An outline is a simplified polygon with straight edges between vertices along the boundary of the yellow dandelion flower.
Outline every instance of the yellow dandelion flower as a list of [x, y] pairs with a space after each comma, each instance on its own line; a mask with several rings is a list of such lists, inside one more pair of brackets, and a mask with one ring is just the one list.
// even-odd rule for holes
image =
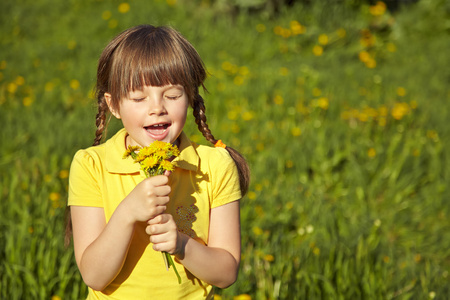
[[302, 25], [297, 21], [296, 22], [295, 20], [290, 22], [290, 28], [293, 35], [297, 35], [304, 34], [306, 31], [306, 27]]
[[221, 295], [219, 295], [215, 294], [213, 298], [213, 300], [222, 300], [222, 299]]
[[385, 3], [381, 1], [378, 1], [375, 5], [371, 6], [370, 5], [369, 11], [371, 15], [375, 16], [379, 16], [383, 15], [386, 11], [386, 7], [387, 8]]
[[62, 179], [68, 178], [69, 176], [69, 171], [67, 170], [61, 170], [59, 173], [59, 177]]
[[106, 21], [107, 20], [109, 20], [112, 16], [112, 15], [111, 11], [107, 10], [108, 11], [104, 11], [102, 14], [102, 19]]
[[125, 2], [121, 3], [118, 7], [118, 11], [123, 14], [128, 12], [130, 10], [130, 6], [129, 3]]
[[234, 295], [233, 300], [250, 300], [252, 299], [250, 295], [246, 294], [241, 294], [239, 295], [235, 296]]
[[242, 119], [246, 121], [249, 121], [253, 119], [254, 117], [254, 113], [250, 111], [247, 111], [242, 114]]
[[150, 157], [146, 157], [145, 159], [141, 161], [141, 166], [143, 170], [151, 169], [152, 168], [158, 163], [158, 159], [154, 156], [148, 156]]
[[398, 87], [396, 91], [397, 95], [401, 97], [405, 96], [406, 94], [406, 89], [403, 87]]
[[273, 30], [276, 35], [282, 35], [283, 28], [280, 26], [276, 26]]
[[263, 24], [259, 24], [256, 26], [256, 30], [260, 33], [265, 32], [266, 30], [266, 26]]
[[243, 66], [241, 67], [240, 67], [238, 72], [239, 72], [240, 75], [245, 76], [249, 74], [250, 72], [248, 68], [249, 67]]
[[365, 63], [367, 62], [371, 59], [371, 55], [366, 51], [364, 50], [359, 53], [359, 60]]
[[317, 102], [318, 107], [319, 107], [324, 110], [327, 110], [329, 106], [329, 102], [328, 98], [324, 97], [322, 97], [318, 99]]
[[18, 87], [16, 83], [12, 82], [7, 85], [7, 89], [9, 93], [14, 94], [17, 90]]
[[371, 159], [372, 158], [376, 156], [376, 150], [374, 148], [370, 148], [368, 151], [368, 155]]
[[317, 56], [321, 56], [323, 53], [323, 47], [318, 45], [316, 45], [312, 48], [314, 49], [312, 50], [314, 55]]
[[397, 48], [396, 45], [391, 42], [387, 43], [386, 47], [388, 51], [392, 53], [395, 52], [396, 52]]
[[25, 97], [23, 100], [23, 105], [27, 107], [33, 105], [31, 104], [35, 101], [30, 97]]
[[286, 168], [290, 169], [291, 168], [294, 166], [294, 162], [291, 160], [287, 160], [285, 164]]
[[324, 34], [320, 34], [322, 35], [319, 35], [318, 40], [319, 44], [323, 45], [327, 45], [329, 42], [329, 40], [328, 35]]
[[118, 25], [118, 21], [115, 19], [111, 19], [108, 23], [108, 27], [111, 29], [113, 29], [117, 27]]
[[259, 227], [258, 226], [254, 226], [252, 229], [253, 233], [257, 236], [258, 236], [263, 234], [263, 230]]
[[61, 297], [57, 295], [53, 295], [51, 299], [52, 300], [61, 300], [62, 298]]
[[25, 82], [25, 78], [22, 76], [17, 76], [15, 80], [15, 83], [19, 86], [23, 85]]
[[371, 69], [372, 69], [376, 67], [376, 62], [375, 60], [371, 58], [372, 59], [370, 59], [365, 63], [366, 67], [367, 67]]
[[281, 76], [287, 76], [289, 73], [289, 69], [285, 67], [283, 67], [279, 69], [279, 72]]
[[70, 82], [70, 87], [74, 90], [75, 90], [79, 89], [80, 85], [80, 82], [78, 80], [74, 79], [73, 78]]
[[282, 96], [280, 95], [276, 95], [273, 100], [276, 103], [274, 104], [281, 105], [284, 103], [284, 100]]
[[316, 247], [314, 247], [313, 250], [313, 254], [317, 256], [321, 255], [320, 254], [320, 248]]
[[58, 201], [61, 197], [61, 195], [60, 194], [56, 192], [52, 192], [51, 194], [50, 192], [49, 199], [52, 201]]
[[44, 87], [45, 91], [48, 92], [52, 91], [54, 89], [55, 85], [53, 82], [47, 82]]
[[231, 120], [237, 120], [239, 115], [239, 112], [238, 112], [234, 110], [230, 110], [227, 114], [228, 119]]
[[255, 200], [256, 198], [256, 193], [252, 191], [250, 191], [249, 193], [248, 191], [247, 197], [251, 200]]
[[274, 257], [274, 256], [270, 254], [266, 254], [263, 258], [265, 261], [269, 262], [273, 262], [275, 258]]
[[237, 76], [233, 79], [233, 82], [236, 86], [240, 86], [244, 84], [244, 78], [241, 76]]
[[128, 147], [125, 153], [124, 152], [123, 158], [125, 158], [129, 156], [131, 156], [131, 154], [139, 150], [141, 148], [138, 146], [128, 146]]
[[395, 104], [391, 111], [391, 114], [395, 120], [400, 120], [411, 111], [410, 110], [408, 103], [395, 103]]
[[299, 127], [294, 127], [293, 129], [292, 127], [291, 134], [296, 137], [301, 135], [302, 131]]

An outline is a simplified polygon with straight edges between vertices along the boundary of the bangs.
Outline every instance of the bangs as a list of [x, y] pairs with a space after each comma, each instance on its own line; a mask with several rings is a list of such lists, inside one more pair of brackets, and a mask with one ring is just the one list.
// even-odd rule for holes
[[113, 63], [111, 70], [115, 70], [114, 74], [111, 74], [110, 81], [110, 90], [112, 95], [117, 95], [117, 101], [129, 95], [130, 91], [141, 90], [148, 85], [152, 86], [179, 85], [184, 87], [191, 103], [194, 96], [198, 92], [198, 88], [203, 85], [206, 75], [206, 71], [202, 61], [197, 52], [189, 42], [177, 32], [171, 28], [163, 27], [156, 28], [148, 25], [138, 27], [136, 31], [130, 33], [118, 46], [114, 54]]

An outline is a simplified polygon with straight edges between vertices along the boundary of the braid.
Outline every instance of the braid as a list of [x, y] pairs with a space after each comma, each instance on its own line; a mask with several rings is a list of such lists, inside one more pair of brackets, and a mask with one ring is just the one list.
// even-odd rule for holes
[[193, 114], [195, 118], [195, 121], [197, 125], [199, 130], [207, 140], [213, 144], [215, 144], [217, 141], [212, 134], [207, 124], [207, 119], [205, 113], [206, 108], [205, 107], [203, 98], [198, 94], [197, 94], [196, 98], [194, 101]]
[[97, 129], [95, 135], [94, 143], [93, 144], [94, 146], [99, 145], [103, 136], [103, 132], [105, 131], [107, 123], [106, 120], [106, 115], [109, 109], [105, 100], [104, 95], [103, 95], [98, 98], [98, 112], [96, 116], [96, 123]]
[[[193, 109], [193, 113], [194, 117], [199, 130], [207, 140], [213, 144], [216, 144], [218, 140], [214, 138], [206, 122], [207, 121], [205, 113], [206, 108], [205, 107], [203, 98], [198, 94], [194, 97]], [[240, 186], [242, 197], [247, 193], [250, 182], [250, 169], [244, 157], [236, 150], [230, 147], [226, 146], [225, 148], [229, 153], [231, 157], [234, 161], [236, 165], [238, 172], [239, 176]]]
[[[93, 146], [99, 145], [103, 136], [103, 133], [106, 129], [107, 125], [106, 116], [109, 109], [105, 100], [104, 96], [98, 97], [98, 112], [96, 116], [96, 124], [97, 128], [96, 132], [96, 136], [94, 140]], [[67, 206], [65, 213], [65, 222], [66, 220], [64, 244], [66, 248], [70, 245], [72, 235], [73, 235], [71, 215], [70, 214], [70, 206]]]

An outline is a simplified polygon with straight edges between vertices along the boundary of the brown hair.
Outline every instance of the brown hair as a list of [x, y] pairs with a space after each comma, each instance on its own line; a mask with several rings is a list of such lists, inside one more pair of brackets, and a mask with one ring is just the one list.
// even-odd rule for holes
[[[206, 122], [204, 99], [199, 94], [200, 87], [206, 90], [204, 84], [207, 74], [203, 62], [194, 47], [177, 31], [169, 27], [156, 27], [149, 25], [140, 25], [124, 31], [114, 38], [106, 47], [100, 56], [97, 73], [96, 95], [98, 104], [98, 112], [96, 116], [96, 124], [97, 128], [93, 146], [100, 144], [108, 123], [107, 118], [109, 111], [104, 94], [107, 93], [111, 94], [111, 105], [113, 109], [118, 110], [120, 100], [126, 96], [132, 91], [142, 89], [145, 85], [162, 86], [170, 84], [178, 84], [183, 86], [187, 94], [199, 130], [208, 141], [215, 145], [217, 141], [212, 134]], [[248, 165], [242, 155], [233, 148], [226, 147], [236, 164], [238, 170], [242, 195], [243, 197], [248, 189], [250, 178], [250, 173]], [[66, 227], [66, 238], [68, 233]]]

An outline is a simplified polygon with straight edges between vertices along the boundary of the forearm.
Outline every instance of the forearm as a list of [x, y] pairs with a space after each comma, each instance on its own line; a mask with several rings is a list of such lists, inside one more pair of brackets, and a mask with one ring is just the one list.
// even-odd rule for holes
[[94, 290], [103, 290], [117, 275], [120, 271], [127, 256], [129, 246], [134, 233], [134, 223], [129, 220], [120, 205], [114, 213], [102, 232], [95, 241], [88, 246], [83, 253], [79, 263], [79, 269], [85, 283]]
[[237, 278], [239, 266], [239, 261], [235, 259], [231, 253], [224, 249], [211, 247], [202, 244], [186, 235], [181, 233], [182, 251], [176, 255], [177, 260], [183, 264], [188, 270], [198, 278], [215, 286], [222, 288], [226, 288], [235, 282]]

